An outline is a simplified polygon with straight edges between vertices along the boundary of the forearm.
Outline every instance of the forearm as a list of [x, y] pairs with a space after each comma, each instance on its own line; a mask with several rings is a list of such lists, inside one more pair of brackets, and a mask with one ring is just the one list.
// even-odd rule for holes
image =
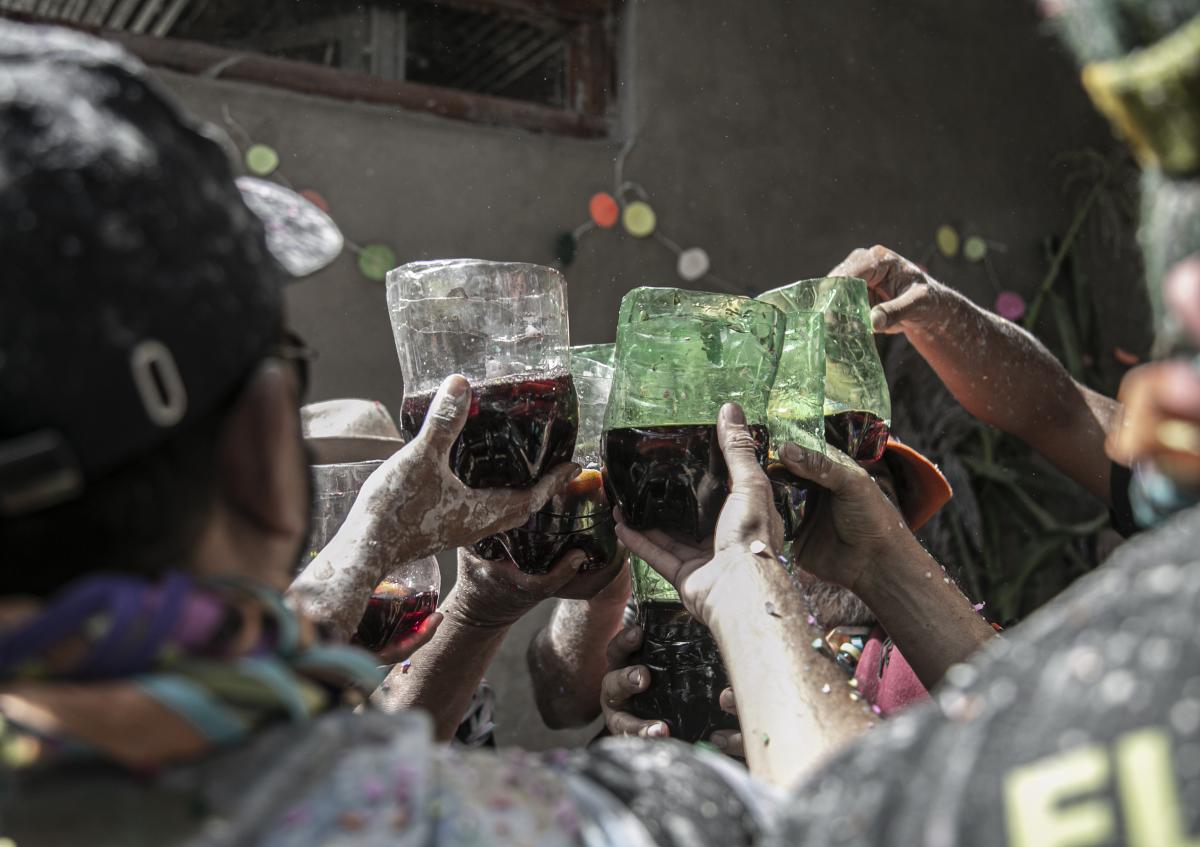
[[801, 595], [781, 566], [765, 556], [752, 556], [745, 563], [746, 582], [735, 603], [729, 603], [712, 626], [735, 693], [747, 761], [752, 774], [764, 781], [786, 789], [808, 774], [846, 742], [873, 724], [873, 715], [850, 700], [845, 673], [813, 652], [811, 642], [822, 633], [812, 623]]
[[369, 515], [353, 510], [337, 534], [294, 580], [287, 593], [290, 600], [309, 617], [328, 626], [336, 637], [347, 640], [354, 634], [376, 585], [402, 561], [396, 558], [401, 553], [379, 542], [374, 524]]
[[854, 587], [855, 591], [872, 611], [926, 688], [930, 690], [940, 683], [949, 667], [968, 660], [973, 654], [996, 637], [995, 630], [975, 610], [953, 581], [915, 538], [909, 536]]
[[606, 647], [622, 626], [624, 600], [559, 600], [550, 619], [530, 642], [527, 659], [539, 712], [548, 727], [558, 729], [584, 725], [599, 716], [601, 681], [607, 670]]
[[960, 294], [944, 286], [935, 285], [936, 308], [930, 311], [931, 317], [906, 329], [906, 336], [964, 408], [977, 418], [1025, 441], [1058, 468], [1107, 502], [1108, 498], [1109, 464], [1104, 451], [1105, 436], [1116, 421], [1117, 403], [1078, 384], [1040, 341], [1017, 325], [979, 307]]
[[444, 619], [432, 641], [414, 654], [407, 665], [397, 665], [372, 697], [372, 703], [386, 711], [417, 708], [426, 710], [433, 718], [437, 740], [448, 741], [453, 737], [485, 672], [499, 650], [509, 629], [508, 625], [477, 624], [464, 609], [456, 586], [446, 598], [439, 610], [443, 613]]

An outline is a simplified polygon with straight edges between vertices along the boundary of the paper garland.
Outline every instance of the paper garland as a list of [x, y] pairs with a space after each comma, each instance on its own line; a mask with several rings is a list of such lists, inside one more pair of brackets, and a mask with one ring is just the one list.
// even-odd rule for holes
[[593, 192], [587, 203], [588, 220], [572, 230], [559, 232], [554, 239], [554, 254], [557, 264], [564, 268], [574, 263], [578, 255], [579, 240], [591, 230], [613, 230], [619, 222], [626, 235], [641, 240], [652, 239], [677, 255], [676, 272], [683, 281], [692, 282], [705, 278], [728, 290], [732, 289], [731, 284], [712, 275], [710, 257], [704, 249], [696, 246], [684, 248], [661, 232], [657, 215], [651, 203], [649, 194], [639, 183], [624, 180], [624, 163], [636, 141], [632, 140], [623, 147], [614, 164], [614, 190]]
[[[254, 142], [241, 126], [233, 119], [227, 106], [222, 106], [223, 120], [244, 149], [243, 162], [248, 171], [258, 177], [272, 176], [288, 188], [292, 186], [280, 169], [281, 159], [279, 153], [272, 146], [259, 142]], [[388, 271], [397, 266], [399, 262], [392, 248], [384, 244], [373, 244], [361, 245], [345, 236], [345, 246], [356, 255], [356, 266], [364, 278], [374, 282], [384, 281]], [[322, 194], [310, 187], [296, 192], [302, 197], [326, 214], [331, 215], [330, 205]]]

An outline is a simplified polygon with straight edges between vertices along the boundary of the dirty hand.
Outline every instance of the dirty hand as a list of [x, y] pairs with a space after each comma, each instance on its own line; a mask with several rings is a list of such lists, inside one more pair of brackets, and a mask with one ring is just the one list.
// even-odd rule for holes
[[468, 418], [471, 402], [470, 385], [464, 377], [453, 374], [442, 383], [418, 435], [370, 476], [361, 491], [346, 524], [354, 525], [357, 519], [374, 534], [377, 542], [393, 552], [395, 562], [415, 559], [450, 548], [469, 545], [493, 533], [521, 525], [579, 471], [577, 466], [567, 462], [554, 468], [530, 489], [472, 489], [459, 480], [450, 469], [449, 453]]
[[870, 294], [872, 327], [877, 333], [900, 333], [934, 323], [942, 317], [949, 290], [923, 272], [917, 265], [885, 247], [877, 245], [868, 249], [859, 247], [829, 273], [830, 276], [846, 276], [862, 278], [866, 281]]
[[[730, 756], [741, 759], [745, 758], [743, 739], [740, 729], [715, 730], [709, 740], [720, 750]], [[738, 713], [732, 688], [726, 688], [720, 693], [719, 704], [723, 711], [736, 717]]]
[[894, 558], [890, 552], [896, 544], [913, 543], [913, 538], [902, 516], [866, 471], [847, 456], [831, 446], [827, 456], [789, 442], [780, 450], [780, 458], [784, 466], [797, 477], [811, 481], [826, 490], [793, 545], [794, 561], [802, 568], [823, 580], [855, 591], [860, 579], [877, 564]]
[[729, 472], [729, 493], [718, 520], [711, 548], [695, 546], [677, 541], [658, 530], [639, 532], [626, 526], [618, 513], [617, 535], [630, 551], [644, 560], [675, 587], [688, 611], [700, 621], [711, 627], [723, 603], [737, 603], [747, 557], [763, 556], [773, 561], [782, 543], [782, 521], [774, 506], [772, 489], [765, 472], [758, 461], [755, 442], [748, 430], [744, 414], [736, 404], [727, 404], [721, 409], [718, 421], [718, 438]]
[[641, 647], [642, 633], [640, 627], [634, 626], [619, 631], [610, 642], [607, 649], [609, 672], [603, 677], [601, 687], [601, 707], [608, 731], [615, 736], [636, 736], [652, 738], [665, 738], [670, 734], [665, 722], [653, 720], [642, 720], [627, 711], [629, 699], [648, 689], [650, 681], [650, 670], [642, 665], [627, 666], [630, 658]]
[[508, 556], [493, 560], [486, 560], [461, 547], [458, 552], [458, 568], [454, 594], [453, 613], [474, 625], [484, 627], [503, 627], [512, 625], [544, 600], [555, 596], [576, 578], [580, 567], [586, 560], [585, 552], [577, 549], [568, 551], [557, 559], [545, 574], [523, 573]]
[[[1111, 459], [1128, 466], [1138, 461], [1152, 460], [1158, 468], [1178, 482], [1200, 485], [1200, 361], [1172, 359], [1148, 364], [1129, 371], [1122, 382], [1118, 396], [1122, 406], [1120, 425], [1109, 433], [1106, 448]], [[1193, 257], [1176, 265], [1165, 280], [1164, 289], [1166, 305], [1183, 334], [1200, 347], [1200, 257]]]

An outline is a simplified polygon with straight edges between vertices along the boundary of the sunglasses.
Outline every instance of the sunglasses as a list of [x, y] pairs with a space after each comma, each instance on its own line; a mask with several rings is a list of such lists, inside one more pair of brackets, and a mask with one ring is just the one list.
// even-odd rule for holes
[[271, 352], [273, 356], [292, 364], [296, 371], [299, 384], [301, 401], [306, 397], [310, 384], [310, 371], [312, 363], [318, 359], [318, 352], [313, 348], [309, 347], [301, 337], [292, 330], [284, 329], [279, 340]]

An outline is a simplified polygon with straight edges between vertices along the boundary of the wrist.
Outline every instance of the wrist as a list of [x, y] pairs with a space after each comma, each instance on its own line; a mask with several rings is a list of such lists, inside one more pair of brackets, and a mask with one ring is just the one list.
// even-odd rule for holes
[[704, 603], [703, 616], [705, 624], [712, 630], [729, 629], [732, 625], [766, 615], [786, 615], [793, 604], [797, 610], [803, 605], [792, 578], [787, 572], [781, 560], [768, 549], [756, 555], [747, 551], [739, 553], [726, 565], [728, 576], [710, 591]]
[[910, 585], [916, 580], [932, 579], [935, 575], [931, 569], [933, 564], [920, 543], [911, 533], [906, 530], [897, 533], [883, 543], [874, 546], [867, 556], [867, 563], [849, 589], [871, 609], [895, 596], [903, 586]]
[[448, 595], [440, 610], [449, 625], [481, 631], [505, 632], [533, 607], [523, 604], [497, 603], [489, 598], [485, 599], [478, 593], [468, 589], [463, 591], [461, 579]]

